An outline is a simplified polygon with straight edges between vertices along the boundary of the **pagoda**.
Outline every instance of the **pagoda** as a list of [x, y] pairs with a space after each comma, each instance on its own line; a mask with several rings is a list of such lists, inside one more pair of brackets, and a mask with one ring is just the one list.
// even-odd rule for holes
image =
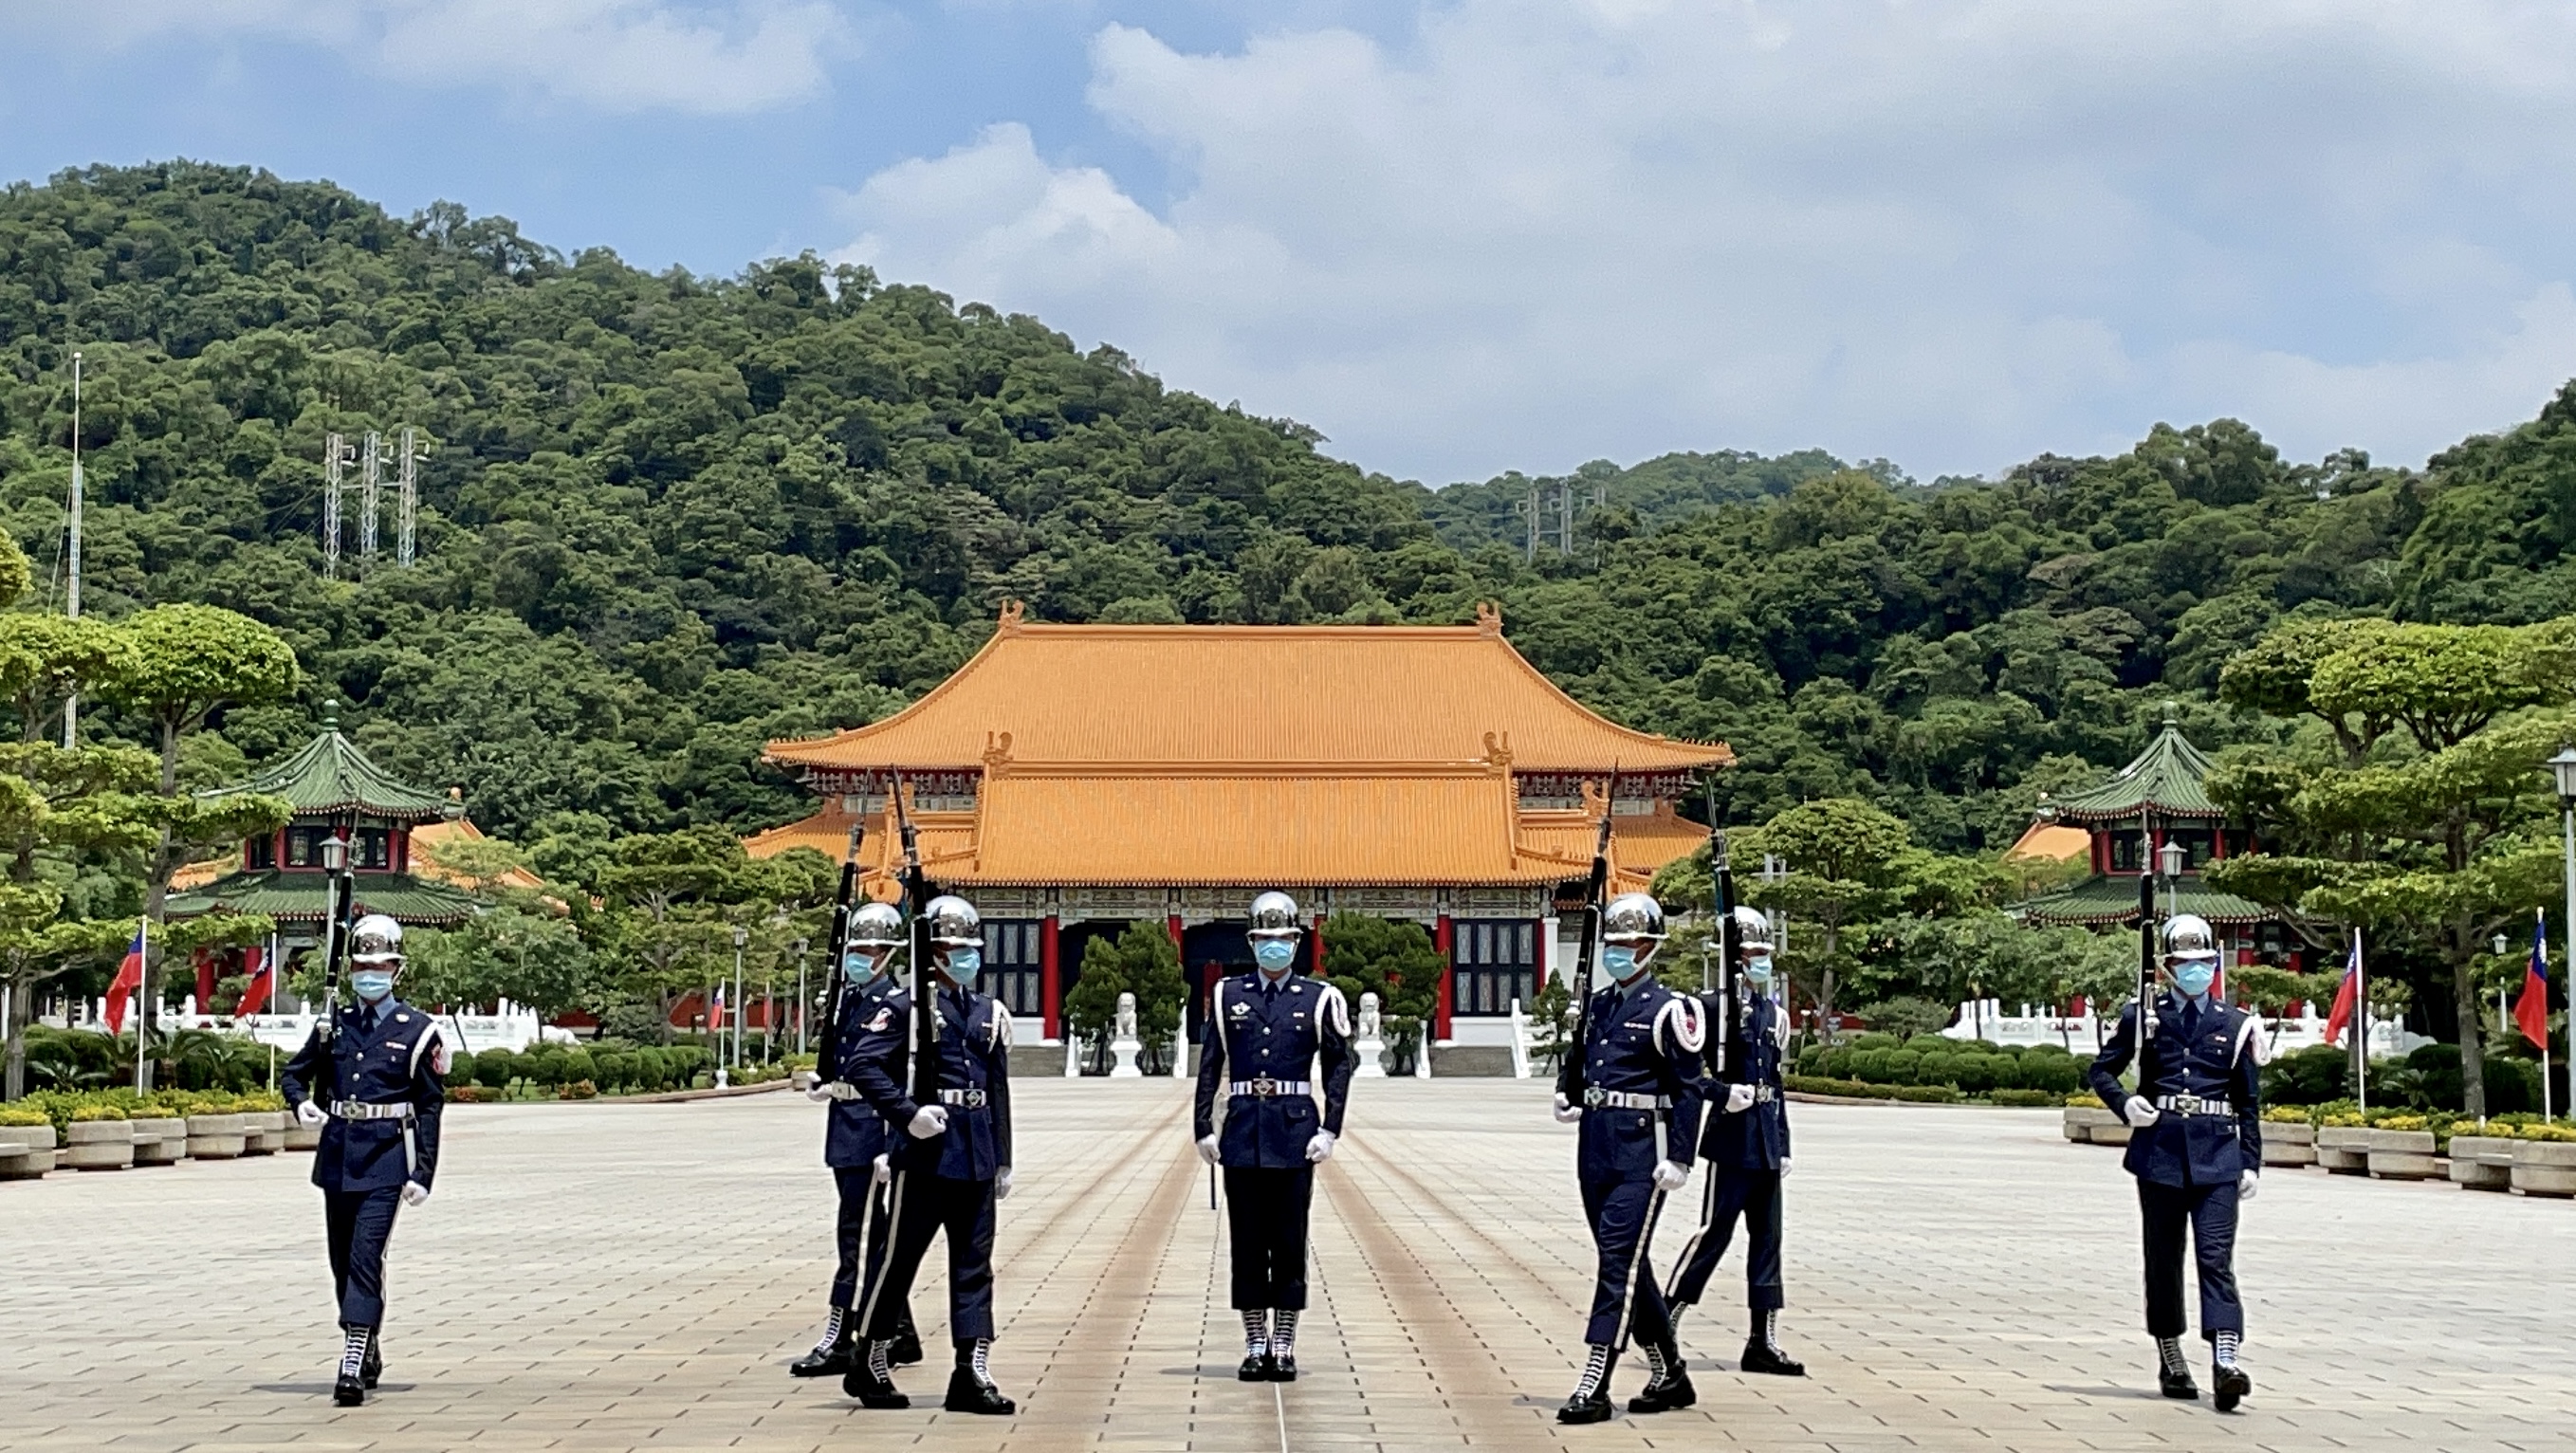
[[[402, 782], [369, 759], [338, 728], [336, 702], [327, 702], [320, 734], [295, 754], [243, 782], [199, 794], [208, 799], [251, 793], [284, 798], [293, 809], [289, 822], [275, 832], [245, 840], [237, 866], [217, 876], [182, 870], [165, 909], [174, 920], [221, 912], [263, 914], [278, 924], [268, 955], [287, 957], [319, 943], [330, 897], [322, 844], [335, 837], [347, 839], [355, 914], [384, 913], [405, 925], [444, 927], [465, 921], [481, 909], [476, 897], [413, 868], [414, 831], [462, 820], [461, 801]], [[255, 970], [261, 949], [208, 951], [196, 965], [201, 1005], [222, 975]]]
[[2253, 902], [2206, 886], [2201, 873], [2206, 864], [2253, 850], [2251, 834], [2226, 825], [2224, 813], [2204, 789], [2213, 760], [2184, 737], [2169, 703], [2164, 724], [2143, 752], [2103, 783], [2059, 796], [2043, 795], [2036, 820], [2007, 857], [2085, 859], [2092, 871], [2084, 880], [2019, 904], [2013, 911], [2032, 924], [2093, 927], [2134, 926], [2137, 921], [2138, 875], [2169, 842], [2182, 848], [2182, 870], [2169, 886], [2159, 883], [2158, 900], [2169, 913], [2197, 913], [2217, 931], [2226, 965], [2293, 964], [2300, 948], [2297, 937]]
[[[1256, 892], [1284, 888], [1321, 924], [1338, 910], [1422, 923], [1446, 961], [1432, 1029], [1436, 1042], [1503, 1044], [1512, 1000], [1530, 1006], [1543, 972], [1562, 972], [1574, 955], [1565, 910], [1580, 904], [1600, 819], [1613, 821], [1611, 893], [1647, 888], [1657, 868], [1698, 848], [1708, 833], [1675, 811], [1703, 774], [1733, 760], [1723, 744], [1676, 740], [1621, 727], [1582, 707], [1517, 654], [1489, 604], [1471, 626], [1204, 626], [1039, 624], [1011, 602], [983, 648], [945, 682], [887, 720], [822, 738], [769, 742], [763, 760], [795, 774], [823, 800], [818, 813], [748, 840], [756, 857], [804, 845], [839, 860], [853, 827], [865, 827], [861, 864], [870, 893], [892, 899], [901, 860], [892, 803], [899, 781], [930, 880], [971, 897], [985, 916], [987, 982], [1035, 1034], [1060, 1035], [1060, 1006], [1090, 938], [1153, 920], [1172, 934], [1193, 985], [1250, 964], [1242, 917]], [[1205, 996], [1191, 995], [1192, 1032]], [[1307, 935], [1307, 968], [1321, 933]]]

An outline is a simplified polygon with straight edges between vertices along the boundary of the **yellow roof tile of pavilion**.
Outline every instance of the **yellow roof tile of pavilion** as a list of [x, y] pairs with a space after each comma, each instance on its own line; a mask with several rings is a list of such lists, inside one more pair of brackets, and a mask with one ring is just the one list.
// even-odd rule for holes
[[1504, 745], [1517, 772], [1687, 771], [1726, 764], [1732, 755], [1722, 744], [1685, 742], [1621, 727], [1582, 707], [1523, 659], [1502, 635], [1499, 617], [1486, 610], [1474, 626], [1138, 626], [1029, 624], [1012, 608], [987, 644], [949, 679], [904, 710], [882, 721], [826, 737], [769, 743], [765, 759], [783, 767], [825, 770], [976, 769], [995, 748], [1032, 762], [1203, 766], [1476, 761]]

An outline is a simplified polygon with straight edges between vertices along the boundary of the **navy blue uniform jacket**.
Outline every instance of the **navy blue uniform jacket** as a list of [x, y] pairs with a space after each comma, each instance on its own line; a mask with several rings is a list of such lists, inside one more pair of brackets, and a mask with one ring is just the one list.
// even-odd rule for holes
[[349, 1121], [334, 1116], [323, 1127], [310, 1179], [325, 1191], [360, 1191], [398, 1188], [408, 1180], [432, 1187], [438, 1159], [447, 1052], [429, 1015], [390, 996], [377, 1008], [374, 1032], [363, 1031], [364, 1005], [341, 1008], [335, 1017], [336, 1032], [325, 1042], [319, 1027], [281, 1072], [281, 1088], [291, 1108], [311, 1099], [327, 1111], [335, 1101], [413, 1105], [414, 1118]]
[[849, 1064], [850, 1080], [886, 1122], [894, 1169], [923, 1170], [948, 1179], [990, 1181], [998, 1169], [1013, 1164], [1007, 1066], [1011, 1034], [1010, 1012], [987, 995], [943, 986], [937, 994], [939, 1085], [942, 1092], [981, 1093], [982, 1106], [946, 1101], [948, 1130], [927, 1140], [914, 1139], [907, 1128], [919, 1107], [909, 1093], [909, 1050], [913, 1024], [909, 992], [897, 989], [878, 998], [859, 1020], [860, 1037]]
[[1312, 1095], [1229, 1095], [1219, 1148], [1220, 1163], [1231, 1168], [1300, 1168], [1307, 1165], [1306, 1147], [1319, 1128], [1340, 1135], [1354, 1066], [1348, 1043], [1352, 1025], [1344, 995], [1326, 980], [1292, 973], [1271, 989], [1257, 972], [1217, 981], [1204, 1033], [1195, 1100], [1194, 1135], [1202, 1139], [1216, 1131], [1214, 1113], [1217, 1096], [1234, 1082], [1307, 1080], [1320, 1054], [1324, 1101], [1320, 1123]]
[[[830, 1168], [853, 1168], [871, 1165], [878, 1155], [889, 1153], [902, 1131], [888, 1125], [876, 1109], [863, 1097], [828, 1102], [825, 1159]], [[877, 1007], [896, 991], [892, 975], [880, 975], [864, 987], [850, 987], [845, 980], [836, 1044], [826, 1051], [821, 1079], [856, 1084], [849, 1073], [864, 1034], [863, 1025], [873, 1017]]]
[[[1700, 1151], [1712, 1169], [1777, 1169], [1791, 1154], [1783, 1078], [1783, 1058], [1788, 1018], [1767, 994], [1751, 994], [1744, 1014], [1730, 1029], [1723, 1070], [1715, 1069], [1714, 1043], [1710, 1057], [1713, 1073], [1707, 1091], [1707, 1128]], [[1724, 1109], [1729, 1085], [1770, 1086], [1774, 1097], [1732, 1114]], [[1702, 1013], [1709, 1018], [1707, 1033], [1716, 1034], [1716, 994], [1701, 998]]]
[[[2231, 1115], [2162, 1113], [2153, 1125], [2134, 1128], [2123, 1164], [2143, 1180], [2169, 1186], [2234, 1184], [2242, 1171], [2261, 1169], [2259, 1068], [2266, 1050], [2260, 1021], [2239, 1008], [2213, 1002], [2189, 1021], [2181, 996], [2169, 991], [2158, 996], [2157, 1030], [2139, 1064], [2137, 1093], [2152, 1102], [2163, 1096], [2185, 1094], [2228, 1101]], [[2103, 1103], [2125, 1119], [2126, 1092], [2118, 1082], [2137, 1048], [2137, 1012], [2134, 1003], [2121, 1017], [2116, 1032], [2091, 1067], [2090, 1082]]]
[[1648, 979], [1632, 990], [1604, 989], [1595, 995], [1587, 1014], [1581, 1082], [1588, 1092], [1595, 1090], [1664, 1097], [1670, 1103], [1660, 1110], [1585, 1105], [1579, 1129], [1578, 1178], [1589, 1183], [1648, 1179], [1659, 1160], [1668, 1158], [1686, 1167], [1692, 1164], [1701, 1122], [1703, 1023], [1697, 1000]]

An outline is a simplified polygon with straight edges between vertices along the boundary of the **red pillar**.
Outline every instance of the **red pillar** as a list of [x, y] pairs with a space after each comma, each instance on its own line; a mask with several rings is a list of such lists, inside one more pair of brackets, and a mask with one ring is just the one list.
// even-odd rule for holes
[[1453, 921], [1447, 913], [1437, 916], [1435, 931], [1435, 945], [1442, 962], [1435, 1006], [1433, 1034], [1435, 1040], [1453, 1038], [1452, 1023], [1454, 999]]
[[1044, 1037], [1060, 1038], [1062, 990], [1059, 945], [1059, 918], [1051, 913], [1042, 920], [1040, 948], [1041, 1000]]
[[1326, 944], [1325, 933], [1326, 917], [1319, 913], [1315, 918], [1310, 936], [1312, 943], [1312, 955], [1308, 971], [1318, 978], [1326, 976]]
[[212, 949], [199, 948], [193, 955], [196, 978], [196, 1003], [199, 1014], [211, 1013], [211, 1002], [217, 983], [217, 970]]

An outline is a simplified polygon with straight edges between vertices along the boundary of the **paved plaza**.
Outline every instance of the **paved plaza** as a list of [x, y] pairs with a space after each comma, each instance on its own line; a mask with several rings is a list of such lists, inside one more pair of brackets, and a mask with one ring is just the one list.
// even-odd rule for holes
[[[2564, 1449], [2576, 1440], [2576, 1205], [2276, 1170], [2249, 1209], [2240, 1253], [2258, 1392], [2238, 1416], [2158, 1400], [2140, 1324], [2134, 1199], [2113, 1151], [2065, 1145], [2053, 1111], [1798, 1106], [1783, 1339], [1812, 1374], [1797, 1382], [1727, 1371], [1743, 1336], [1740, 1253], [1719, 1273], [1726, 1296], [1684, 1324], [1701, 1398], [1694, 1410], [1568, 1430], [1550, 1421], [1577, 1365], [1590, 1261], [1571, 1187], [1572, 1131], [1549, 1122], [1543, 1083], [1362, 1081], [1341, 1152], [1322, 1174], [1315, 1206], [1315, 1302], [1299, 1339], [1304, 1381], [1283, 1388], [1234, 1382], [1240, 1325], [1224, 1300], [1221, 1219], [1189, 1142], [1185, 1083], [1036, 1080], [1018, 1085], [1020, 1191], [1002, 1209], [996, 1378], [1022, 1411], [995, 1421], [942, 1413], [944, 1286], [933, 1282], [917, 1302], [934, 1361], [897, 1378], [922, 1407], [872, 1413], [782, 1370], [815, 1336], [828, 1269], [829, 1178], [819, 1165], [820, 1109], [789, 1093], [685, 1104], [456, 1106], [436, 1199], [403, 1217], [394, 1243], [386, 1387], [365, 1409], [331, 1407], [332, 1330], [318, 1206], [303, 1156], [0, 1184], [0, 1448], [19, 1449], [1712, 1449]], [[1658, 1261], [1677, 1251], [1697, 1205], [1697, 1185], [1664, 1218]], [[1616, 1386], [1622, 1401], [1643, 1378], [1632, 1360]]]

